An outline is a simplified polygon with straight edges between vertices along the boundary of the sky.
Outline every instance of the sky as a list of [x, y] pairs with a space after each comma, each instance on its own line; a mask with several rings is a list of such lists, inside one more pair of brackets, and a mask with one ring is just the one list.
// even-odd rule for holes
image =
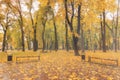
[[[37, 9], [38, 11], [39, 4], [40, 3], [36, 0], [34, 0], [33, 5], [32, 13], [34, 13]], [[22, 4], [22, 9], [23, 11], [27, 11], [27, 6], [23, 5]]]

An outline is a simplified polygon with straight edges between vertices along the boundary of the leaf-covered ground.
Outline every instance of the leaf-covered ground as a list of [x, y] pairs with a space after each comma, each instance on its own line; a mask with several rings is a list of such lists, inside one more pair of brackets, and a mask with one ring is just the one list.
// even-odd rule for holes
[[0, 80], [120, 80], [120, 69], [119, 67], [102, 65], [90, 63], [83, 61], [82, 62], [80, 57], [77, 57], [70, 53], [63, 53], [59, 52], [61, 53], [50, 53], [46, 54], [46, 53], [41, 55], [41, 60], [37, 62], [19, 63], [0, 63]]

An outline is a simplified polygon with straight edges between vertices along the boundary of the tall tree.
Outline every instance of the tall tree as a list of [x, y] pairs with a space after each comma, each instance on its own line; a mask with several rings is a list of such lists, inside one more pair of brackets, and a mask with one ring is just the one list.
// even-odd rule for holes
[[120, 0], [118, 0], [117, 11], [116, 23], [115, 30], [115, 52], [117, 52], [118, 47], [117, 49], [118, 45], [117, 47], [118, 43], [118, 29], [119, 17], [118, 19], [119, 15], [119, 6]]
[[54, 48], [55, 46], [55, 51], [59, 50], [58, 49], [58, 43], [57, 34], [57, 30], [56, 25], [54, 11], [53, 14], [53, 22], [54, 28], [55, 40], [55, 44]]
[[[52, 0], [48, 0], [48, 3], [47, 4], [48, 6], [50, 6], [51, 9], [50, 9], [50, 12], [52, 12], [53, 26], [54, 26], [54, 39], [55, 39], [54, 48], [56, 52], [58, 50], [58, 34], [57, 33], [56, 17], [55, 17], [55, 11], [54, 11], [54, 7], [55, 7], [55, 1], [54, 0], [52, 1]], [[52, 4], [54, 5], [52, 6]], [[53, 8], [52, 8], [53, 7]]]
[[45, 29], [47, 20], [47, 16], [46, 14], [43, 18], [42, 16], [42, 23], [43, 27], [42, 34], [42, 40], [43, 46], [42, 50], [44, 53], [45, 47]]
[[18, 19], [21, 31], [21, 35], [22, 43], [22, 51], [25, 51], [25, 46], [24, 35], [23, 22], [23, 17], [22, 13], [21, 4], [20, 0], [17, 0], [18, 4], [18, 9], [17, 9], [19, 14], [19, 18], [21, 19]]
[[80, 34], [80, 29], [81, 31], [81, 44], [82, 52], [83, 54], [85, 50], [84, 49], [84, 38], [83, 27], [81, 27], [81, 9], [82, 3], [78, 4], [78, 18], [77, 16], [78, 20], [77, 18], [78, 23], [77, 28], [77, 33], [79, 36], [79, 37], [75, 37], [77, 38], [77, 45], [78, 43], [78, 38], [79, 40]]
[[33, 30], [34, 34], [33, 32], [34, 36], [33, 43], [33, 51], [37, 51], [38, 47], [38, 42], [36, 38], [36, 35], [37, 31], [36, 33], [37, 29], [36, 31], [37, 27], [38, 15], [39, 14], [34, 15], [36, 16], [36, 19], [33, 18], [32, 10], [33, 6], [32, 7], [33, 3], [33, 0], [30, 0], [28, 4], [27, 2], [28, 5], [30, 18], [31, 20]]
[[10, 10], [9, 6], [8, 8], [8, 3], [5, 1], [3, 5], [5, 6], [5, 7], [1, 14], [0, 15], [0, 24], [3, 29], [3, 36], [2, 49], [3, 53], [5, 50], [6, 45], [7, 47], [7, 35], [8, 29], [12, 24], [12, 18], [9, 16], [13, 14], [11, 14], [12, 12]]
[[73, 1], [73, 3], [71, 0], [70, 6], [71, 4], [71, 9], [72, 13], [71, 14], [71, 18], [69, 19], [68, 11], [69, 13], [68, 8], [68, 0], [64, 0], [64, 4], [65, 8], [66, 19], [69, 25], [71, 33], [72, 32], [73, 46], [75, 55], [78, 56], [79, 54], [78, 47], [77, 43], [78, 39], [75, 35], [74, 28], [73, 30], [73, 26], [74, 12], [74, 0]]
[[21, 36], [22, 44], [22, 51], [25, 51], [25, 42], [24, 37], [25, 39], [24, 32], [24, 28], [23, 30], [24, 25], [23, 22], [24, 24], [23, 20], [23, 16], [22, 5], [21, 1], [22, 3], [22, 0], [17, 0], [13, 1], [10, 1], [9, 3], [9, 7], [13, 10], [11, 11], [15, 14], [14, 15], [17, 19], [18, 20], [21, 32]]
[[66, 40], [66, 44], [65, 47], [66, 45], [66, 50], [69, 51], [69, 47], [68, 38], [68, 25], [66, 19], [65, 20], [65, 29], [66, 33], [65, 36]]
[[103, 48], [103, 52], [106, 52], [106, 27], [105, 22], [106, 24], [105, 17], [106, 19], [105, 15], [105, 11], [103, 11], [103, 19], [102, 32], [102, 36], [103, 34], [102, 38]]
[[3, 53], [5, 50], [5, 49], [7, 42], [7, 33], [9, 25], [8, 26], [9, 22], [9, 16], [8, 18], [9, 12], [6, 12], [5, 19], [6, 22], [1, 22], [0, 20], [0, 25], [2, 26], [4, 34], [3, 36], [2, 49]]

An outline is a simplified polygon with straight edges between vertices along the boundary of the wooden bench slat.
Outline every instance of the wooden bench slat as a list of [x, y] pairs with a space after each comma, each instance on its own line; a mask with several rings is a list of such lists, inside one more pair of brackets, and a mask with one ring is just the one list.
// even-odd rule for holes
[[117, 67], [118, 65], [118, 60], [116, 59], [108, 59], [95, 57], [90, 57], [89, 55], [88, 59], [90, 60], [87, 61], [92, 62], [92, 59], [97, 59], [101, 60], [101, 63], [103, 64], [105, 63], [102, 63], [104, 61], [102, 60], [107, 61], [112, 61], [116, 62]]
[[[22, 61], [22, 60], [18, 60], [19, 58], [28, 58], [25, 61], [27, 60], [27, 61], [33, 61], [33, 59], [32, 60], [29, 59], [34, 58], [36, 57], [37, 58], [37, 60], [40, 60], [40, 56], [18, 56], [16, 57], [16, 62], [18, 62], [18, 61]], [[36, 61], [36, 59], [34, 59]]]

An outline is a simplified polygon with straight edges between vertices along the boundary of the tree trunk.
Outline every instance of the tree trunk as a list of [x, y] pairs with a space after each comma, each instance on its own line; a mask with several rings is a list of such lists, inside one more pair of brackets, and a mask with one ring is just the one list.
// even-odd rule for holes
[[22, 37], [21, 35], [22, 41], [22, 51], [25, 51], [25, 47], [24, 40], [24, 33], [23, 29], [23, 25], [24, 24], [20, 25], [21, 29], [21, 33]]
[[88, 38], [86, 41], [86, 50], [90, 50], [89, 49], [88, 43], [89, 45]]
[[66, 40], [66, 44], [65, 47], [66, 45], [66, 50], [69, 51], [69, 47], [68, 38], [68, 28], [66, 18], [65, 20], [65, 28], [66, 32], [65, 36]]
[[42, 52], [44, 52], [45, 48], [45, 40], [44, 36], [45, 30], [45, 24], [43, 24], [43, 28], [42, 35], [42, 41], [43, 45]]
[[74, 32], [73, 28], [73, 24], [74, 12], [74, 4], [75, 3], [71, 2], [71, 6], [72, 10], [71, 20], [69, 20], [68, 13], [67, 0], [64, 0], [65, 2], [64, 1], [65, 5], [64, 3], [65, 9], [66, 19], [69, 25], [70, 29], [71, 33], [72, 32], [73, 46], [74, 52], [77, 57], [79, 54], [77, 43], [78, 39], [75, 35]]
[[102, 50], [102, 44], [101, 39], [100, 37], [99, 44], [99, 50]]
[[91, 36], [91, 32], [92, 31], [88, 30], [89, 38], [89, 43], [88, 47], [89, 45], [89, 50], [93, 51], [92, 50], [92, 42], [91, 44], [92, 41]]
[[120, 38], [118, 36], [118, 49], [119, 51], [120, 42]]
[[[78, 15], [77, 19], [78, 19], [77, 29], [77, 33], [79, 36], [79, 37], [75, 37], [77, 38], [77, 45], [78, 43], [80, 35], [81, 23], [81, 4], [79, 4], [78, 7]], [[84, 52], [83, 47], [84, 43], [83, 45], [83, 41], [81, 44], [82, 44], [81, 49], [82, 47], [82, 52]], [[81, 35], [83, 35], [82, 33]]]
[[3, 36], [2, 51], [3, 52], [4, 52], [6, 47], [8, 50], [8, 46], [6, 40], [7, 42], [6, 37], [7, 39], [7, 33], [9, 25], [8, 26], [9, 21], [8, 18], [9, 20], [9, 15], [8, 17], [9, 13], [8, 11], [6, 17], [5, 22], [6, 20], [5, 27], [4, 25], [0, 23], [3, 28], [4, 33]]
[[105, 10], [103, 13], [103, 22], [101, 22], [101, 26], [102, 38], [102, 44], [103, 52], [106, 52], [106, 33], [105, 20]]
[[105, 10], [103, 13], [103, 52], [106, 52], [106, 32], [105, 19]]
[[53, 48], [53, 43], [54, 43], [52, 39], [51, 37], [49, 49], [51, 51]]
[[80, 37], [80, 32], [81, 24], [80, 26], [81, 16], [81, 5], [79, 3], [78, 8], [78, 18], [77, 16], [78, 20], [77, 31], [77, 33]]
[[119, 12], [119, 0], [118, 0], [118, 4], [117, 13], [116, 23], [115, 30], [115, 52], [117, 52], [118, 42], [118, 35], [117, 37], [118, 33], [117, 35], [118, 31], [118, 26], [119, 20], [118, 22]]
[[83, 29], [81, 29], [81, 49], [83, 54], [85, 52], [84, 45], [84, 36]]
[[100, 15], [100, 19], [101, 19], [100, 23], [101, 27], [101, 35], [100, 46], [100, 50], [103, 50], [103, 26], [102, 15]]
[[72, 37], [73, 39], [73, 47], [74, 45], [73, 49], [74, 47], [74, 52], [76, 56], [79, 56], [78, 45], [77, 44], [78, 40], [75, 36], [74, 33]]
[[28, 50], [31, 50], [31, 43], [30, 34], [30, 30], [29, 33], [27, 37], [27, 40]]
[[54, 13], [53, 15], [53, 19], [54, 29], [55, 41], [55, 51], [59, 50], [58, 49], [58, 44], [57, 33], [56, 22], [55, 24]]
[[101, 37], [102, 41], [102, 48], [103, 52], [106, 52], [106, 43], [105, 38], [106, 34], [105, 21], [105, 12], [104, 10], [103, 15], [99, 16], [101, 17], [101, 23], [100, 21], [101, 25], [101, 33], [102, 39]]
[[2, 47], [2, 52], [6, 51], [5, 50], [6, 42], [6, 30], [4, 30], [3, 40]]
[[27, 41], [28, 49], [29, 50], [31, 50], [30, 43], [30, 41]]
[[49, 47], [49, 42], [47, 40], [46, 44], [46, 48], [48, 51]]
[[33, 46], [33, 50], [36, 51], [37, 51], [38, 47], [38, 43], [36, 37], [36, 28], [34, 28], [34, 37]]
[[64, 50], [65, 49], [64, 44], [64, 39], [62, 42], [62, 50]]
[[20, 19], [18, 19], [19, 21], [21, 32], [22, 45], [22, 51], [25, 51], [25, 47], [24, 36], [23, 23], [23, 18], [21, 10], [21, 7], [20, 0], [18, 0], [18, 2], [20, 10], [18, 10]]
[[[37, 29], [36, 31], [37, 25], [38, 15], [36, 15], [36, 23], [34, 20], [32, 14], [32, 7], [31, 8], [30, 6], [29, 11], [30, 17], [32, 25], [33, 31], [34, 29], [34, 33], [33, 46], [33, 51], [37, 51], [38, 49], [38, 42], [36, 38], [36, 35], [37, 31], [36, 33]], [[30, 0], [30, 5], [32, 6], [33, 2], [33, 0]]]

